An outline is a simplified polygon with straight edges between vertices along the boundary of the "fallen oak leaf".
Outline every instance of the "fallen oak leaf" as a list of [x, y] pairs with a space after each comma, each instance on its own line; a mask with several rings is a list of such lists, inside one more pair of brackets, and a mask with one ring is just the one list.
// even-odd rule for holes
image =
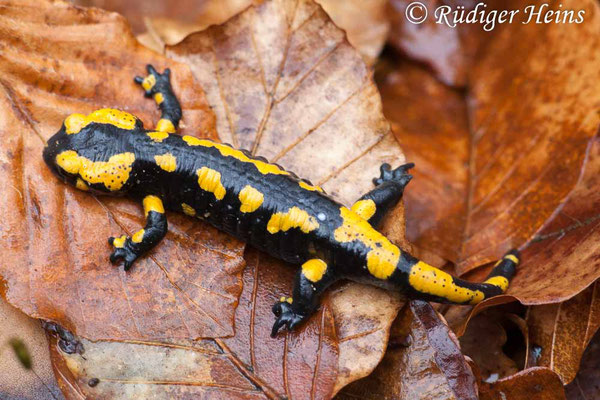
[[422, 301], [410, 301], [402, 310], [392, 328], [392, 338], [384, 359], [371, 375], [345, 387], [336, 398], [340, 400], [360, 398], [361, 399], [392, 399], [396, 400], [421, 399], [437, 400], [446, 399], [477, 399], [477, 387], [474, 375], [461, 352], [457, 339], [445, 323], [433, 309], [430, 304]]
[[44, 164], [41, 155], [45, 140], [58, 130], [64, 118], [73, 111], [87, 113], [102, 107], [119, 107], [135, 112], [149, 127], [160, 115], [152, 102], [145, 99], [133, 80], [146, 63], [173, 68], [173, 84], [183, 104], [185, 125], [214, 138], [214, 118], [205, 101], [201, 90], [185, 66], [168, 60], [145, 49], [135, 41], [122, 17], [95, 9], [81, 9], [61, 2], [3, 1], [0, 22], [0, 134], [3, 144], [0, 154], [0, 184], [7, 189], [0, 198], [0, 210], [6, 219], [0, 228], [0, 243], [5, 251], [0, 273], [5, 282], [3, 294], [10, 303], [31, 316], [54, 321], [87, 338], [152, 340], [232, 335], [234, 311], [241, 289], [242, 245], [200, 223], [193, 226], [182, 215], [170, 218], [170, 231], [162, 245], [128, 274], [110, 265], [107, 238], [126, 229], [127, 223], [134, 221], [139, 224], [143, 217], [139, 206], [127, 201], [93, 197], [60, 184]]
[[[406, 195], [409, 237], [419, 246], [437, 252], [443, 257], [457, 263], [460, 274], [498, 258], [511, 247], [524, 245], [561, 206], [578, 181], [588, 145], [599, 125], [600, 91], [588, 82], [599, 82], [598, 57], [590, 57], [597, 45], [596, 41], [600, 34], [598, 4], [589, 0], [585, 4], [565, 2], [564, 7], [582, 9], [590, 16], [581, 24], [513, 24], [504, 26], [489, 42], [481, 56], [475, 62], [469, 76], [470, 85], [464, 100], [455, 92], [436, 86], [434, 78], [422, 77], [425, 73], [414, 73], [412, 81], [401, 76], [405, 69], [380, 80], [385, 114], [393, 122], [394, 130], [410, 159], [416, 163], [414, 186]], [[455, 129], [451, 150], [439, 143], [449, 143], [440, 132], [447, 132], [449, 126]], [[579, 74], [574, 80], [571, 65], [579, 65]], [[524, 2], [515, 2], [510, 8], [520, 8]], [[431, 111], [430, 102], [435, 103], [437, 113]], [[446, 104], [447, 99], [459, 102], [454, 105]], [[575, 41], [582, 44], [576, 48], [569, 44]], [[447, 192], [453, 196], [451, 201], [443, 195]], [[409, 92], [418, 96], [410, 98]], [[434, 190], [419, 190], [428, 187]]]
[[[191, 35], [177, 45], [166, 49], [167, 55], [188, 64], [206, 92], [209, 103], [216, 114], [218, 131], [221, 139], [270, 159], [307, 178], [343, 203], [350, 204], [372, 187], [371, 179], [378, 175], [379, 164], [386, 162], [396, 166], [404, 163], [404, 158], [381, 112], [380, 98], [367, 67], [345, 39], [343, 32], [332, 23], [320, 6], [310, 1], [283, 0], [279, 1], [266, 1], [243, 12], [226, 23]], [[346, 356], [340, 356], [339, 377], [335, 392], [345, 384], [368, 374], [380, 360], [385, 350], [387, 333], [401, 302], [392, 294], [381, 292], [369, 298], [374, 301], [373, 308], [390, 307], [390, 311], [362, 326], [358, 324], [343, 332], [345, 338], [356, 338], [343, 341], [340, 350], [353, 352], [362, 349], [363, 359], [358, 363]], [[403, 210], [400, 205], [387, 220], [387, 232], [395, 231], [394, 240], [404, 248]], [[333, 296], [332, 310], [345, 312], [335, 315], [337, 324], [343, 324], [344, 315], [357, 316], [348, 312], [347, 296]], [[372, 341], [370, 331], [378, 341]]]

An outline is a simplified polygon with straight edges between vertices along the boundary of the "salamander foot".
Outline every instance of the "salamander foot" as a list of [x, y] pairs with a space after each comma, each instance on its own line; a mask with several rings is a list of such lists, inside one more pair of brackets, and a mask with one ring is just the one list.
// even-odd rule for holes
[[416, 165], [413, 163], [408, 163], [400, 166], [393, 170], [392, 170], [390, 165], [384, 162], [380, 167], [380, 178], [373, 178], [373, 183], [378, 186], [385, 182], [392, 181], [396, 182], [405, 187], [410, 181], [414, 177], [408, 173], [408, 171]]
[[306, 317], [297, 313], [293, 311], [291, 304], [286, 301], [280, 301], [273, 306], [272, 310], [276, 317], [277, 317], [272, 329], [271, 337], [275, 337], [280, 329], [284, 326], [286, 327], [288, 331], [294, 330], [295, 327], [303, 321]]

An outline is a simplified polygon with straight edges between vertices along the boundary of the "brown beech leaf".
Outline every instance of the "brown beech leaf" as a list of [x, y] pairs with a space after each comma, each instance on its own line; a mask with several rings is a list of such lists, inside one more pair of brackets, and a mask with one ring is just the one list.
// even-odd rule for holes
[[362, 399], [388, 399], [401, 400], [426, 399], [431, 400], [454, 399], [460, 400], [477, 399], [477, 386], [472, 372], [460, 350], [457, 339], [445, 323], [433, 309], [430, 304], [422, 301], [411, 301], [403, 309], [394, 323], [389, 347], [383, 360], [371, 375], [345, 387], [336, 398], [341, 400]]
[[[138, 34], [146, 31], [148, 20], [172, 21], [182, 25], [178, 28], [171, 24], [169, 28], [180, 32], [187, 31], [181, 38], [196, 30], [201, 30], [211, 25], [222, 23], [252, 4], [253, 0], [180, 0], [176, 4], [167, 0], [130, 0], [126, 1], [116, 0], [73, 0], [73, 3], [84, 6], [95, 7], [117, 12], [125, 16], [131, 25], [134, 33]], [[178, 41], [173, 42], [168, 44], [178, 43]], [[260, 0], [253, 1], [260, 2]]]
[[[109, 0], [75, 0], [76, 3], [89, 6], [94, 6], [121, 13], [131, 22], [135, 32], [141, 34], [138, 38], [146, 45], [161, 52], [165, 45], [174, 45], [193, 32], [200, 31], [211, 25], [220, 24], [253, 4], [259, 5], [263, 0], [186, 0], [178, 2], [176, 8], [167, 0], [161, 0], [149, 2], [144, 0], [119, 1]], [[386, 14], [386, 0], [347, 0], [343, 1], [331, 0], [316, 0], [325, 10], [335, 24], [346, 31], [349, 41], [361, 54], [367, 63], [372, 64], [380, 53], [386, 40], [389, 29], [389, 20]]]
[[[306, 324], [299, 331], [272, 339], [270, 335], [273, 319], [271, 308], [281, 295], [291, 290], [291, 283], [295, 272], [293, 268], [283, 268], [278, 261], [251, 249], [246, 255], [247, 265], [243, 274], [243, 289], [235, 320], [236, 331], [234, 337], [197, 340], [166, 341], [162, 343], [135, 341], [105, 342], [83, 341], [84, 354], [65, 354], [52, 343], [53, 362], [65, 394], [72, 391], [86, 398], [101, 399], [128, 398], [147, 398], [158, 399], [210, 397], [226, 399], [262, 399], [266, 398], [313, 399], [325, 399], [330, 397], [334, 387], [338, 365], [337, 343], [332, 313], [329, 306], [325, 306]], [[95, 387], [87, 384], [94, 378], [100, 381]]]
[[480, 384], [480, 400], [565, 400], [564, 388], [560, 379], [552, 370], [540, 367], [534, 367], [519, 372], [509, 377], [497, 381], [491, 384], [484, 383]]
[[45, 140], [59, 128], [64, 118], [71, 112], [87, 113], [102, 106], [123, 108], [140, 116], [149, 127], [159, 114], [152, 102], [145, 99], [132, 80], [149, 62], [161, 69], [169, 65], [173, 70], [175, 92], [180, 94], [184, 112], [184, 131], [214, 137], [214, 119], [204, 99], [203, 93], [186, 67], [146, 50], [135, 41], [122, 17], [95, 9], [79, 9], [62, 2], [3, 1], [0, 22], [0, 114], [0, 133], [3, 143], [0, 153], [0, 184], [6, 189], [0, 199], [0, 212], [5, 218], [0, 230], [0, 243], [5, 252], [0, 272], [5, 283], [4, 294], [9, 302], [31, 316], [58, 322], [70, 330], [90, 339], [147, 339], [216, 337], [233, 335], [234, 312], [241, 289], [242, 246], [228, 236], [181, 216], [171, 216], [169, 234], [160, 246], [128, 273], [111, 265], [108, 258], [111, 250], [105, 239], [115, 234], [130, 233], [140, 225], [143, 218], [139, 205], [120, 199], [96, 198], [59, 183], [44, 164], [41, 155]]
[[[457, 263], [457, 272], [461, 274], [475, 267], [499, 258], [508, 249], [525, 245], [563, 203], [578, 181], [590, 140], [599, 126], [600, 90], [600, 56], [596, 50], [600, 36], [600, 10], [596, 1], [562, 3], [565, 8], [585, 9], [586, 20], [581, 24], [512, 24], [503, 26], [489, 42], [469, 73], [470, 86], [464, 96], [441, 85], [430, 75], [414, 67], [402, 66], [380, 80], [385, 114], [393, 122], [394, 132], [402, 143], [409, 160], [416, 163], [415, 178], [406, 194], [408, 237], [418, 245]], [[515, 2], [510, 8], [521, 8], [527, 2]], [[573, 65], [578, 65], [577, 74], [573, 73]], [[524, 264], [521, 271], [532, 269]]]
[[557, 373], [565, 384], [570, 383], [576, 376], [584, 350], [600, 326], [600, 282], [596, 283], [571, 299], [561, 303], [533, 306], [529, 308], [526, 319], [529, 330], [529, 344], [531, 348], [535, 347], [537, 351], [528, 351], [528, 365], [536, 365], [548, 367]]
[[[349, 205], [372, 186], [371, 179], [378, 174], [379, 165], [385, 161], [395, 166], [404, 163], [404, 158], [381, 111], [380, 98], [369, 71], [357, 53], [347, 42], [342, 31], [333, 24], [319, 5], [309, 1], [280, 0], [264, 2], [241, 13], [226, 23], [189, 36], [177, 46], [167, 48], [167, 55], [188, 64], [206, 92], [209, 103], [217, 116], [217, 127], [222, 140], [267, 157], [319, 185], [342, 202]], [[365, 290], [365, 295], [373, 305], [355, 310], [351, 305], [363, 303], [359, 290], [349, 288], [345, 295], [332, 297], [333, 308], [342, 338], [340, 362], [340, 379], [336, 385], [336, 391], [346, 383], [368, 374], [380, 360], [385, 350], [387, 333], [400, 304], [397, 296], [374, 289]], [[398, 243], [405, 247], [403, 227], [403, 209], [399, 206], [387, 220], [386, 232]], [[366, 323], [349, 325], [344, 322], [347, 318], [356, 319], [359, 312], [365, 312]], [[362, 353], [360, 362], [347, 355]], [[370, 310], [384, 310], [375, 313]]]
[[600, 333], [597, 333], [586, 350], [582, 358], [581, 366], [575, 379], [568, 385], [565, 388], [567, 399], [572, 400], [590, 400], [600, 398]]
[[[470, 310], [463, 307], [450, 307], [454, 315], [448, 319], [456, 334], [461, 335], [472, 316], [489, 307], [518, 300], [524, 304], [533, 306], [569, 301], [578, 293], [588, 290], [579, 300], [585, 300], [592, 290], [597, 290], [598, 283], [593, 284], [600, 276], [600, 220], [598, 211], [600, 207], [600, 196], [598, 189], [600, 170], [600, 141], [597, 137], [590, 146], [583, 172], [579, 182], [566, 200], [564, 206], [546, 225], [522, 253], [523, 262], [513, 280], [507, 294], [484, 301]], [[565, 360], [571, 359], [571, 367], [576, 369], [578, 361], [585, 346], [581, 348], [584, 336], [588, 340], [598, 328], [599, 318], [594, 308], [590, 305], [579, 310], [578, 316], [585, 318], [571, 326], [574, 328], [588, 330], [587, 335], [580, 332], [575, 336], [580, 337], [564, 350], [574, 351], [569, 355], [564, 354]], [[465, 276], [468, 280], [481, 280], [487, 275], [491, 266], [473, 271]], [[555, 304], [539, 310], [550, 310], [561, 306]], [[543, 329], [543, 335], [551, 335], [552, 330]], [[545, 322], [551, 327], [554, 320]], [[567, 374], [572, 379], [574, 371]], [[595, 289], [586, 289], [591, 284]]]

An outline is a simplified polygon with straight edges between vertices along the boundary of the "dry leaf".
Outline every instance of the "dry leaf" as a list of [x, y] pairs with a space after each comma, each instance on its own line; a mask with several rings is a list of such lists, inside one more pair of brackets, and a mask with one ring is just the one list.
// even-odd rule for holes
[[386, 13], [387, 0], [347, 0], [343, 1], [335, 0], [317, 0], [331, 18], [335, 24], [346, 31], [349, 43], [353, 46], [360, 52], [367, 63], [370, 64], [374, 63], [382, 49], [388, 35], [390, 25], [388, 16]]
[[[368, 69], [337, 27], [331, 22], [320, 6], [308, 1], [281, 0], [265, 2], [242, 13], [226, 23], [192, 35], [176, 46], [167, 48], [167, 55], [189, 64], [206, 92], [208, 100], [217, 117], [217, 127], [222, 140], [267, 157], [319, 185], [343, 203], [350, 204], [372, 187], [371, 179], [378, 174], [378, 166], [385, 161], [396, 166], [404, 162], [404, 158], [381, 112], [380, 99]], [[390, 311], [374, 315], [370, 323], [342, 331], [344, 343], [340, 349], [340, 380], [336, 385], [336, 391], [346, 383], [366, 375], [374, 368], [385, 350], [387, 331], [401, 303], [390, 294], [382, 292], [369, 297], [374, 305], [366, 310], [390, 307]], [[362, 301], [344, 296], [333, 296], [337, 322], [345, 320], [344, 315], [355, 317], [351, 309], [351, 303]], [[393, 238], [403, 246], [403, 214], [400, 206], [388, 219], [388, 234], [395, 230]], [[344, 349], [353, 352], [360, 348], [363, 358], [360, 363], [344, 355]]]
[[456, 338], [445, 323], [427, 302], [419, 301], [410, 301], [393, 324], [390, 345], [383, 360], [371, 375], [347, 386], [336, 398], [341, 400], [358, 398], [363, 399], [386, 399], [403, 400], [426, 399], [430, 400], [455, 399], [465, 400], [478, 398], [475, 379], [461, 352]]
[[[174, 8], [169, 1], [163, 0], [149, 2], [136, 0], [126, 2], [109, 0], [76, 0], [75, 3], [90, 6], [94, 6], [121, 13], [129, 20], [144, 45], [161, 52], [165, 45], [174, 45], [193, 32], [200, 31], [211, 25], [221, 24], [253, 4], [260, 4], [262, 0], [198, 0], [178, 2]], [[346, 31], [349, 41], [361, 54], [367, 63], [372, 64], [380, 53], [386, 40], [389, 29], [389, 21], [386, 12], [386, 0], [347, 0], [342, 2], [334, 0], [316, 0], [325, 10], [335, 24]]]
[[0, 211], [6, 218], [0, 229], [0, 242], [6, 251], [0, 272], [5, 281], [5, 296], [9, 302], [34, 317], [55, 321], [83, 336], [93, 339], [147, 339], [213, 337], [232, 335], [234, 311], [241, 288], [242, 248], [240, 244], [204, 225], [179, 216], [170, 217], [170, 231], [165, 241], [130, 273], [111, 266], [108, 258], [110, 250], [105, 238], [133, 230], [141, 224], [141, 206], [119, 199], [96, 198], [60, 184], [42, 162], [41, 153], [45, 140], [57, 130], [66, 116], [75, 111], [85, 113], [104, 107], [122, 107], [138, 115], [149, 125], [159, 117], [153, 103], [145, 99], [132, 80], [150, 62], [162, 69], [167, 65], [173, 69], [175, 91], [181, 94], [186, 127], [195, 127], [195, 132], [214, 137], [214, 121], [199, 87], [186, 67], [149, 52], [137, 43], [120, 16], [93, 9], [83, 10], [63, 3], [3, 1], [3, 17], [0, 21], [1, 58], [0, 69], [1, 134], [4, 145], [0, 151], [1, 186], [8, 188], [0, 200]]
[[529, 358], [528, 365], [537, 365], [550, 368], [557, 373], [565, 384], [570, 383], [575, 377], [579, 369], [581, 358], [588, 344], [600, 326], [600, 283], [598, 282], [571, 299], [561, 303], [535, 306], [529, 308], [526, 319], [529, 329], [529, 346], [539, 348], [539, 357], [532, 358], [532, 352], [528, 351]]
[[[548, 309], [559, 307], [557, 303], [567, 301], [590, 285], [600, 277], [600, 261], [598, 257], [600, 219], [597, 214], [600, 204], [600, 196], [597, 189], [600, 170], [600, 141], [596, 137], [590, 146], [584, 170], [579, 182], [567, 199], [563, 207], [546, 225], [522, 254], [523, 262], [514, 278], [508, 291], [508, 295], [499, 296], [485, 301], [470, 309], [453, 307], [454, 315], [450, 320], [454, 330], [460, 336], [472, 316], [489, 307], [517, 300], [524, 304], [533, 305], [556, 304]], [[591, 308], [583, 308], [582, 312], [585, 320], [577, 323], [585, 325], [590, 332], [587, 336], [587, 341], [597, 328], [598, 318], [594, 313], [586, 314]], [[465, 276], [468, 280], [480, 280], [486, 276], [490, 267], [475, 270]], [[576, 339], [577, 345], [569, 348], [575, 352], [567, 357], [575, 362], [575, 369], [583, 348], [577, 349], [583, 342]], [[552, 326], [554, 320], [545, 322]], [[572, 380], [573, 371], [568, 374]]]
[[[66, 354], [59, 350], [55, 343], [51, 344], [54, 365], [61, 372], [57, 375], [64, 386], [92, 399], [129, 398], [133, 397], [163, 399], [207, 396], [226, 399], [257, 399], [286, 397], [290, 399], [325, 399], [331, 396], [336, 379], [338, 364], [337, 343], [332, 313], [328, 306], [321, 307], [320, 311], [297, 331], [271, 339], [270, 334], [273, 318], [271, 308], [283, 291], [290, 291], [294, 268], [282, 268], [281, 263], [252, 249], [247, 255], [247, 264], [243, 276], [244, 287], [235, 319], [236, 332], [234, 337], [223, 339], [153, 343], [140, 341], [98, 342], [83, 341], [84, 354]], [[98, 385], [87, 384], [92, 379], [99, 379]], [[123, 357], [129, 353], [133, 357]]]
[[521, 371], [516, 374], [498, 381], [492, 384], [482, 384], [480, 388], [480, 400], [565, 400], [564, 389], [559, 377], [555, 373], [549, 369], [540, 367], [535, 367]]
[[[419, 245], [457, 263], [460, 274], [498, 258], [510, 248], [523, 246], [559, 208], [578, 181], [590, 138], [594, 136], [599, 125], [600, 91], [589, 82], [600, 82], [600, 58], [594, 50], [600, 37], [600, 11], [596, 2], [589, 1], [582, 4], [565, 3], [564, 7], [585, 9], [587, 18], [583, 24], [508, 25], [494, 36], [470, 73], [470, 86], [465, 98], [439, 84], [427, 74], [412, 67], [401, 67], [381, 81], [385, 115], [394, 122], [394, 130], [410, 160], [416, 162], [415, 177], [406, 195], [409, 237]], [[578, 65], [577, 78], [573, 74], [573, 65]], [[444, 136], [449, 131], [454, 131], [450, 137]]]

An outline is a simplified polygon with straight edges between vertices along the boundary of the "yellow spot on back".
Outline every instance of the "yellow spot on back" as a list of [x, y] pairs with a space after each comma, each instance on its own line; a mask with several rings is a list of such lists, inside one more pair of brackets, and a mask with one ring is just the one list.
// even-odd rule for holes
[[150, 74], [151, 75], [146, 76], [141, 84], [143, 88], [147, 91], [153, 88], [156, 83], [156, 79], [154, 75]]
[[409, 274], [409, 282], [412, 287], [418, 291], [447, 299], [452, 302], [461, 303], [469, 302], [472, 304], [476, 304], [484, 299], [484, 293], [478, 290], [473, 290], [455, 285], [453, 282], [453, 277], [447, 273], [423, 262], [419, 261], [418, 263], [411, 267]]
[[195, 216], [196, 214], [196, 213], [195, 209], [191, 206], [185, 203], [182, 203], [181, 206], [184, 213], [189, 216]]
[[322, 188], [318, 186], [314, 186], [307, 183], [303, 181], [299, 181], [299, 186], [307, 190], [323, 192], [323, 190]]
[[259, 172], [265, 175], [269, 174], [282, 175], [289, 175], [289, 173], [276, 165], [249, 158], [248, 156], [241, 151], [233, 148], [229, 146], [198, 138], [186, 135], [182, 139], [190, 146], [212, 147], [218, 149], [221, 154], [226, 157], [232, 157], [243, 162], [253, 164]]
[[506, 291], [509, 285], [509, 283], [508, 279], [502, 276], [494, 276], [484, 281], [484, 283], [493, 285], [498, 287], [504, 292]]
[[143, 206], [145, 215], [148, 216], [149, 211], [154, 211], [163, 214], [165, 212], [162, 200], [158, 197], [153, 195], [149, 195], [143, 198]]
[[145, 134], [148, 136], [154, 141], [159, 143], [163, 141], [165, 139], [169, 137], [169, 135], [167, 132], [157, 131], [149, 131]]
[[68, 134], [74, 134], [78, 133], [86, 126], [91, 123], [100, 123], [112, 125], [122, 129], [130, 130], [134, 129], [138, 119], [130, 113], [114, 109], [107, 108], [97, 110], [86, 116], [79, 114], [72, 114], [65, 119], [65, 132]]
[[519, 263], [519, 259], [515, 256], [511, 254], [507, 254], [509, 255], [504, 256], [504, 259], [507, 259], [517, 264]]
[[88, 191], [89, 190], [89, 186], [80, 178], [77, 178], [76, 183], [76, 188], [84, 191]]
[[113, 155], [107, 162], [99, 161], [92, 161], [84, 157], [80, 156], [74, 151], [69, 150], [60, 153], [56, 157], [56, 161], [57, 165], [70, 174], [79, 174], [83, 180], [89, 184], [97, 184], [102, 183], [108, 189], [112, 191], [119, 190], [128, 179], [136, 156], [130, 152]]
[[280, 212], [272, 215], [267, 225], [267, 229], [272, 235], [280, 231], [287, 231], [292, 228], [299, 228], [303, 233], [308, 233], [319, 228], [319, 224], [316, 219], [305, 211], [297, 207], [292, 207], [285, 213]]
[[221, 184], [221, 174], [217, 171], [213, 169], [206, 167], [202, 167], [196, 171], [198, 176], [198, 183], [201, 189], [212, 193], [215, 195], [216, 199], [220, 200], [224, 198], [226, 191], [225, 187]]
[[158, 92], [154, 94], [154, 99], [157, 104], [160, 105], [164, 100], [163, 94], [159, 92]]
[[259, 208], [262, 204], [264, 200], [264, 196], [261, 192], [249, 185], [247, 185], [239, 192], [239, 199], [241, 203], [240, 210], [241, 212], [246, 213], [253, 212]]
[[169, 133], [174, 133], [177, 131], [176, 130], [171, 120], [165, 119], [160, 119], [157, 124], [155, 129], [158, 131]]
[[365, 200], [360, 200], [354, 203], [352, 207], [352, 210], [365, 220], [369, 220], [376, 212], [376, 206], [375, 202], [371, 199]]
[[369, 250], [367, 254], [367, 267], [370, 273], [375, 277], [381, 279], [386, 279], [390, 277], [394, 271], [398, 263], [401, 252], [399, 248], [393, 244], [383, 235], [376, 230], [365, 220], [351, 210], [345, 207], [341, 207], [340, 211], [343, 222], [334, 232], [334, 238], [339, 242], [351, 242], [356, 240], [364, 244]]
[[171, 153], [167, 153], [163, 155], [155, 155], [154, 159], [158, 166], [162, 169], [168, 172], [174, 172], [177, 167], [176, 159]]
[[320, 281], [325, 273], [327, 269], [327, 264], [323, 260], [319, 259], [312, 259], [305, 262], [302, 266], [302, 272], [305, 277], [310, 281], [314, 283]]
[[141, 243], [143, 239], [144, 233], [145, 235], [145, 230], [143, 229], [141, 229], [134, 234], [131, 239], [133, 243]]

